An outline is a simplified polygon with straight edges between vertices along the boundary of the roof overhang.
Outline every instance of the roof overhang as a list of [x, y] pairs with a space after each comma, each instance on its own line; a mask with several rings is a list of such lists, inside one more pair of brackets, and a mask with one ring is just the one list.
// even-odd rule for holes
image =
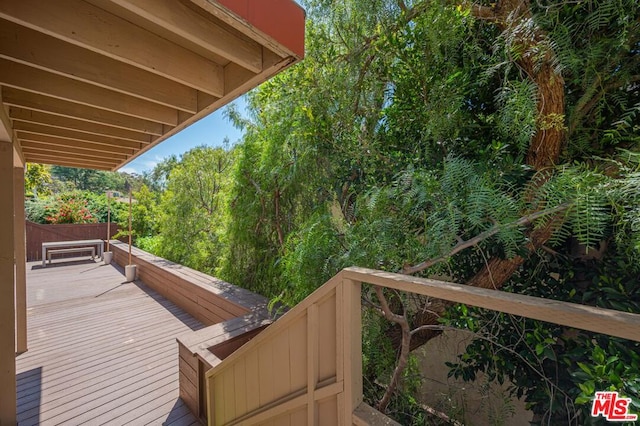
[[7, 120], [0, 121], [0, 136], [3, 130], [21, 149], [27, 162], [109, 170], [117, 169], [157, 144], [238, 97], [302, 58], [304, 54], [304, 11], [292, 0], [1, 0], [0, 8], [0, 105]]

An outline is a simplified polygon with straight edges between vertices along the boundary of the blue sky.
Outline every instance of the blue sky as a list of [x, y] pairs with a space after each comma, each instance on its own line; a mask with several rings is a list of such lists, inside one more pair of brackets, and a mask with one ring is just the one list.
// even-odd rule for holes
[[[178, 156], [191, 149], [197, 146], [205, 145], [212, 146], [221, 146], [226, 136], [233, 144], [242, 137], [243, 133], [232, 126], [229, 120], [225, 118], [223, 112], [225, 108], [223, 107], [173, 136], [169, 138], [123, 167], [119, 171], [139, 174], [152, 169], [165, 158], [173, 154]], [[244, 112], [246, 107], [246, 102], [244, 97], [240, 97], [233, 102], [237, 107], [239, 111]]]

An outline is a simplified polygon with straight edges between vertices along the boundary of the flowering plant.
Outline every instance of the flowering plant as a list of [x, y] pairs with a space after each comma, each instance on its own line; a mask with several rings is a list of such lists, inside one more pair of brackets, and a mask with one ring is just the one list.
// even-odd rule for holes
[[51, 208], [52, 213], [46, 217], [47, 222], [54, 224], [87, 223], [93, 223], [97, 222], [97, 218], [89, 211], [87, 200], [76, 198], [71, 198], [65, 199], [59, 198], [56, 200], [57, 208]]

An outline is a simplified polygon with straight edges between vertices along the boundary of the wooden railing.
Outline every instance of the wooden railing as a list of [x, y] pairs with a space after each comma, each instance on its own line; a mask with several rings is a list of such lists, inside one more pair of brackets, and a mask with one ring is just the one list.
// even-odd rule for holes
[[276, 424], [394, 424], [390, 419], [372, 414], [372, 408], [362, 405], [361, 348], [361, 284], [366, 283], [493, 310], [637, 341], [640, 341], [640, 315], [456, 284], [361, 268], [346, 268], [250, 341], [206, 373], [206, 378], [209, 425], [259, 424], [269, 422]]

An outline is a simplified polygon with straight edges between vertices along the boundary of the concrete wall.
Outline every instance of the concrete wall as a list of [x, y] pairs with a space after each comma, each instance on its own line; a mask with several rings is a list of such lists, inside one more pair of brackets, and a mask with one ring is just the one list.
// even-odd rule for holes
[[444, 362], [456, 362], [458, 354], [464, 353], [466, 346], [471, 340], [469, 334], [461, 331], [447, 331], [440, 336], [432, 340], [415, 352], [419, 359], [420, 370], [424, 378], [421, 393], [421, 402], [449, 416], [462, 422], [467, 426], [484, 426], [495, 425], [528, 426], [533, 416], [532, 412], [526, 410], [523, 401], [509, 399], [507, 389], [510, 383], [506, 382], [502, 385], [496, 382], [489, 383], [484, 375], [479, 375], [475, 382], [468, 382], [447, 377], [449, 369]]

